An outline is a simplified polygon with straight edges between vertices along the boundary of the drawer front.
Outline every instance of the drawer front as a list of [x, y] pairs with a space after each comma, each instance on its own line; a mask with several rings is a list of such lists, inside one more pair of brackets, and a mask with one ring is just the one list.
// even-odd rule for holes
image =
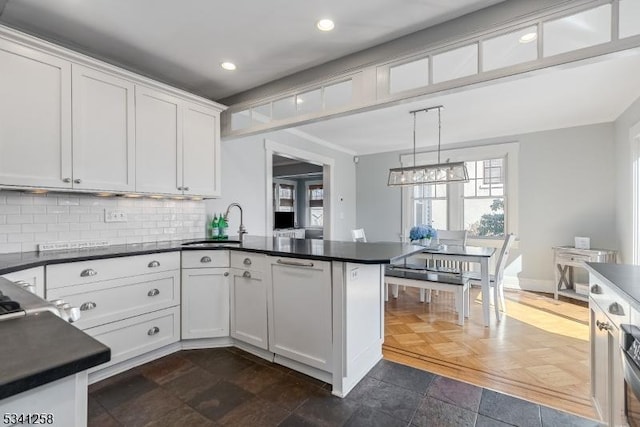
[[92, 283], [119, 278], [180, 269], [180, 252], [161, 253], [85, 261], [46, 266], [46, 283], [47, 291], [56, 288], [80, 284]]
[[85, 330], [85, 332], [111, 349], [111, 361], [106, 364], [100, 365], [91, 371], [99, 370], [111, 365], [179, 341], [180, 337], [180, 312], [179, 307], [173, 307], [132, 318]]
[[568, 264], [572, 263], [576, 264], [580, 264], [586, 262], [591, 261], [592, 257], [588, 255], [583, 254], [579, 254], [566, 252], [567, 253], [559, 253], [556, 259], [558, 263]]
[[590, 286], [589, 290], [590, 304], [593, 303], [597, 304], [600, 308], [615, 325], [619, 327], [621, 323], [628, 323], [630, 318], [630, 313], [631, 309], [629, 303], [617, 293], [613, 289], [610, 285], [604, 283], [592, 274], [590, 274]]
[[180, 304], [180, 274], [178, 269], [171, 272], [156, 273], [109, 281], [54, 289], [49, 291], [49, 299], [62, 299], [81, 310], [81, 318], [74, 324], [81, 329], [85, 329], [130, 317]]
[[31, 269], [22, 270], [6, 274], [1, 277], [14, 282], [22, 281], [30, 285], [32, 290], [35, 290], [35, 293], [42, 298], [46, 297], [45, 296], [44, 277], [44, 267], [29, 268]]
[[182, 251], [182, 268], [222, 268], [229, 267], [229, 251], [225, 250], [199, 250], [195, 251]]
[[230, 251], [230, 267], [239, 269], [259, 271], [263, 272], [266, 271], [266, 255], [262, 254], [252, 253], [248, 252]]

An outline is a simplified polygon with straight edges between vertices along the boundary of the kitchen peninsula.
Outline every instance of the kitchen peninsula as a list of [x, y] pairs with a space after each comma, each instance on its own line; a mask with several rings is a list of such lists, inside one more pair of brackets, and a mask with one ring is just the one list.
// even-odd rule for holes
[[[383, 298], [384, 265], [421, 251], [422, 247], [400, 243], [366, 243], [245, 236], [242, 243], [206, 241], [178, 241], [116, 246], [73, 251], [0, 255], [0, 276], [28, 269], [44, 269], [46, 297], [56, 296], [78, 306], [91, 299], [97, 308], [83, 312], [83, 318], [74, 324], [111, 348], [112, 361], [90, 371], [90, 383], [184, 348], [236, 346], [262, 357], [332, 384], [332, 394], [344, 397], [382, 357], [381, 349], [384, 335]], [[133, 342], [131, 337], [121, 335], [134, 327], [109, 328], [109, 324], [135, 325], [137, 317], [145, 321], [143, 333], [148, 346], [132, 352], [122, 344]], [[139, 306], [123, 307], [135, 298], [128, 296], [129, 288], [148, 294], [145, 286], [151, 286], [146, 311], [140, 312]], [[100, 312], [108, 305], [98, 300], [110, 288], [121, 303], [114, 313]], [[164, 328], [155, 324], [161, 314], [172, 319]], [[93, 270], [96, 274], [81, 277], [81, 271]], [[173, 277], [173, 287], [160, 288]], [[132, 270], [138, 263], [144, 271], [139, 273]], [[160, 332], [156, 334], [146, 334], [149, 327]], [[172, 301], [161, 299], [175, 293]], [[154, 276], [165, 274], [162, 283]]]

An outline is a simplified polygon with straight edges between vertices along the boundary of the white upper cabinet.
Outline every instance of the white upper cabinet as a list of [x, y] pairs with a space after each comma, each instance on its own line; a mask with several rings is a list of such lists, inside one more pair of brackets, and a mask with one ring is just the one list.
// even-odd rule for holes
[[73, 144], [73, 187], [79, 189], [111, 191], [134, 191], [135, 122], [134, 99], [134, 84], [130, 81], [115, 77], [109, 74], [74, 64], [72, 68]]
[[164, 92], [141, 86], [136, 86], [136, 191], [141, 192], [165, 194], [180, 194], [196, 196], [216, 196], [220, 194], [219, 139], [219, 112], [172, 96]]
[[0, 184], [10, 186], [71, 188], [71, 65], [68, 61], [13, 43], [0, 39]]
[[183, 188], [184, 194], [195, 195], [220, 196], [220, 165], [219, 158], [220, 154], [219, 133], [219, 112], [186, 102], [183, 111], [183, 121], [184, 125], [183, 138]]
[[220, 111], [225, 108], [218, 104], [68, 50], [51, 45], [0, 25], [0, 188], [36, 188], [118, 193], [136, 192], [149, 194], [215, 197], [220, 195]]
[[183, 194], [181, 189], [182, 183], [182, 118], [180, 100], [163, 92], [137, 85], [136, 90], [136, 191], [141, 192], [172, 194]]

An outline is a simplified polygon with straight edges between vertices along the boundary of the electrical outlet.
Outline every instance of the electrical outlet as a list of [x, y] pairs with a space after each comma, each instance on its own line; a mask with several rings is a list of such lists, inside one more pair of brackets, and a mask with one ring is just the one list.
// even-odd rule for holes
[[357, 280], [359, 275], [359, 268], [353, 268], [350, 272], [350, 276], [351, 280]]
[[127, 216], [126, 212], [119, 210], [111, 210], [105, 209], [105, 222], [127, 222]]

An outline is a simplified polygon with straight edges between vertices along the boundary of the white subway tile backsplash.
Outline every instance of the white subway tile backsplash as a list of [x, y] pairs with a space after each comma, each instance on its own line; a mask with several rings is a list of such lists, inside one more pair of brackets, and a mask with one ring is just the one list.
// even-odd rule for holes
[[[60, 193], [49, 193], [45, 195], [36, 195], [14, 191], [0, 190], [0, 253], [27, 251], [35, 251], [39, 243], [105, 239], [111, 244], [135, 244], [167, 240], [196, 239], [205, 237], [205, 211], [204, 202], [181, 200], [165, 200], [138, 198], [100, 197], [91, 195]], [[104, 209], [117, 209], [127, 213], [128, 222], [104, 223]]]
[[33, 223], [33, 216], [31, 215], [7, 215], [7, 216], [6, 220], [7, 224], [26, 224]]
[[20, 214], [20, 206], [19, 206], [0, 205], [0, 214]]
[[21, 228], [21, 233], [46, 232], [47, 230], [47, 225], [45, 224], [23, 224]]
[[33, 242], [34, 240], [34, 233], [27, 233], [21, 232], [23, 233], [18, 233], [8, 234], [8, 243], [14, 243]]
[[0, 244], [0, 253], [8, 253], [21, 252], [22, 250], [22, 245], [19, 243], [8, 243], [4, 244]]
[[28, 205], [24, 206], [20, 206], [22, 207], [20, 209], [22, 214], [45, 214], [46, 212], [46, 207], [44, 206]]
[[12, 224], [10, 225], [0, 225], [0, 234], [20, 233], [21, 231], [21, 225], [17, 224]]
[[47, 224], [47, 231], [52, 232], [65, 232], [70, 230], [70, 228], [71, 224], [67, 223], [57, 224]]
[[57, 222], [57, 216], [52, 214], [43, 215], [39, 214], [35, 214], [37, 215], [33, 215], [34, 221], [34, 223], [38, 224], [39, 223], [48, 224], [52, 224]]

